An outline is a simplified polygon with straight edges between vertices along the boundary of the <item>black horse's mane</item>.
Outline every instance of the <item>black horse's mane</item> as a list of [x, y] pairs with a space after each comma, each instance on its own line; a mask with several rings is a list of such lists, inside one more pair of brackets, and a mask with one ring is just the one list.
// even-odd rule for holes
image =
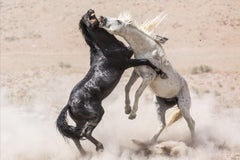
[[102, 57], [103, 55], [96, 43], [93, 41], [89, 33], [88, 33], [86, 24], [83, 22], [83, 18], [82, 18], [79, 23], [79, 30], [81, 31], [84, 38], [87, 44], [89, 45], [90, 49], [90, 63], [91, 67], [94, 63], [96, 63], [98, 58]]
[[79, 23], [79, 30], [82, 31], [82, 34], [86, 42], [91, 48], [94, 47], [95, 44], [94, 43], [91, 39], [91, 37], [88, 32], [87, 29], [87, 27], [83, 21], [83, 19], [81, 19]]

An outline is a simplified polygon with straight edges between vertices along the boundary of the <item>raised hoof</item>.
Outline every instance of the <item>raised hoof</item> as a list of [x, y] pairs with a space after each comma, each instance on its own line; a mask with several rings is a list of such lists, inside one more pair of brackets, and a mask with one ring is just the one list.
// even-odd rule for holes
[[81, 150], [80, 153], [82, 156], [87, 156], [87, 152], [85, 150]]
[[104, 149], [102, 148], [100, 149], [99, 149], [96, 151], [100, 153], [104, 151]]
[[130, 114], [128, 118], [132, 120], [136, 118], [136, 114]]
[[125, 106], [125, 114], [130, 114], [131, 112], [131, 107], [126, 108]]
[[96, 149], [97, 152], [103, 152], [104, 150], [104, 148], [102, 144], [101, 144], [97, 146]]

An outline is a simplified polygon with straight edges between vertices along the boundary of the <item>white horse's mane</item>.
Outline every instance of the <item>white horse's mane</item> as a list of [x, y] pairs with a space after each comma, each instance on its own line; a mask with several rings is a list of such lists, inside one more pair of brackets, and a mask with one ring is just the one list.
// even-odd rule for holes
[[158, 26], [162, 23], [165, 18], [166, 18], [167, 14], [161, 13], [154, 18], [150, 20], [145, 21], [139, 28], [144, 32], [149, 35], [153, 35], [152, 34]]
[[150, 20], [146, 20], [143, 24], [139, 25], [138, 26], [136, 22], [133, 23], [133, 20], [131, 14], [128, 12], [123, 12], [119, 15], [118, 19], [126, 23], [131, 23], [137, 27], [142, 31], [147, 34], [151, 36], [155, 29], [160, 25], [162, 21], [166, 18], [167, 14], [166, 14], [162, 12], [154, 18]]
[[130, 13], [128, 12], [122, 12], [121, 14], [120, 12], [118, 19], [126, 23], [132, 22], [132, 17]]

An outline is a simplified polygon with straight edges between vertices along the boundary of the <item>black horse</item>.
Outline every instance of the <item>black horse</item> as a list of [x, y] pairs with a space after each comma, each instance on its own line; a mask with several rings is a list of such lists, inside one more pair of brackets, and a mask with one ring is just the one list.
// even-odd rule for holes
[[[80, 144], [80, 140], [84, 138], [88, 139], [90, 141], [96, 145], [96, 151], [103, 150], [103, 145], [99, 141], [92, 137], [92, 133], [94, 129], [98, 124], [101, 120], [104, 113], [104, 110], [102, 106], [102, 100], [108, 96], [113, 90], [119, 81], [124, 71], [128, 68], [141, 65], [147, 65], [153, 68], [157, 72], [161, 72], [155, 66], [145, 59], [129, 59], [133, 54], [131, 50], [113, 36], [103, 29], [98, 27], [99, 26], [99, 22], [96, 17], [93, 10], [89, 10], [81, 19], [79, 25], [86, 42], [89, 45], [91, 54], [91, 64], [90, 69], [86, 75], [73, 89], [70, 95], [69, 100], [67, 104], [63, 109], [57, 119], [57, 127], [61, 134], [64, 136], [72, 139], [76, 145], [81, 154], [85, 154], [85, 151]], [[72, 126], [67, 123], [67, 111], [76, 124], [76, 127]]]

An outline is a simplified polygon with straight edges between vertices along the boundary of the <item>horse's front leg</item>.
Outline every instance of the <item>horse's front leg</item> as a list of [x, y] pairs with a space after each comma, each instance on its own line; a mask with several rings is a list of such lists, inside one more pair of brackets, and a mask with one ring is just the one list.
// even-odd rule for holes
[[135, 94], [135, 98], [133, 108], [129, 116], [129, 119], [134, 119], [136, 117], [136, 113], [138, 109], [138, 105], [139, 99], [146, 87], [152, 82], [155, 77], [156, 76], [152, 74], [150, 75], [148, 74], [147, 76], [143, 77], [143, 80], [141, 84], [137, 90]]
[[139, 77], [140, 76], [136, 73], [135, 69], [134, 69], [128, 82], [125, 87], [125, 112], [126, 114], [130, 114], [131, 110], [130, 102], [129, 93], [132, 86], [136, 81]]

